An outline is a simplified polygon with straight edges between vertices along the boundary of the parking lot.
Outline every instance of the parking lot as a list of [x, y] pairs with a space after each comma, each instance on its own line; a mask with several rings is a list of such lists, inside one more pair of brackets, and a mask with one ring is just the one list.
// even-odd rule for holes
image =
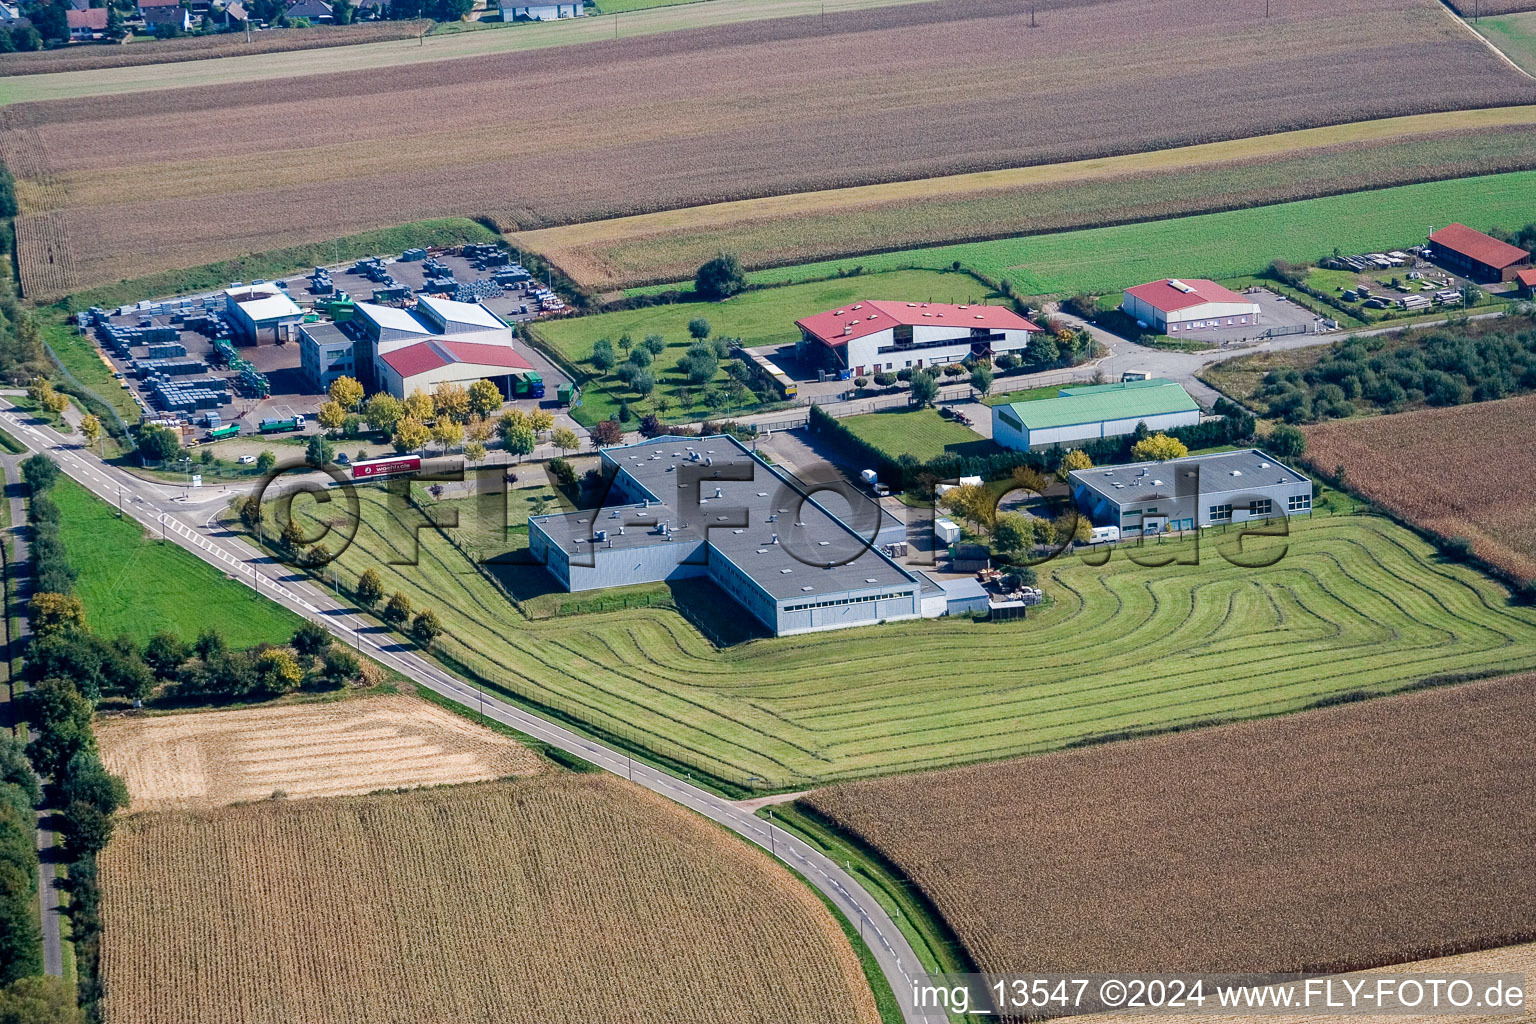
[[1244, 290], [1244, 298], [1256, 303], [1260, 309], [1258, 322], [1254, 324], [1214, 327], [1178, 332], [1176, 338], [1227, 346], [1261, 339], [1285, 332], [1286, 328], [1304, 327], [1308, 333], [1320, 318], [1311, 311], [1284, 296], [1262, 288]]
[[[298, 415], [313, 416], [325, 399], [302, 374], [298, 339], [252, 344], [219, 340], [205, 315], [224, 311], [224, 293], [218, 291], [105, 310], [100, 323], [128, 330], [125, 345], [98, 344], [101, 353], [148, 419], [178, 420], [206, 428], [211, 412], [219, 424], [239, 423], [248, 433], [263, 419], [287, 419]], [[472, 296], [510, 323], [536, 319], [542, 313], [532, 280], [505, 289], [491, 283], [497, 268], [478, 268], [466, 256], [440, 251], [431, 254], [436, 266], [450, 274], [456, 285], [467, 285], [482, 293]], [[372, 301], [375, 289], [386, 286], [353, 271], [353, 262], [328, 267], [334, 290], [316, 292], [307, 272], [279, 280], [291, 298], [308, 312], [316, 303], [344, 293], [359, 301]], [[391, 256], [383, 259], [387, 273], [402, 295], [415, 296], [425, 285], [428, 261]], [[156, 380], [196, 393], [196, 409], [166, 410], [155, 396]], [[549, 405], [565, 377], [527, 346], [517, 347], [545, 378]], [[93, 326], [87, 330], [99, 340], [102, 330]], [[147, 366], [153, 358], [161, 361], [158, 366]], [[324, 319], [312, 313], [305, 320]]]

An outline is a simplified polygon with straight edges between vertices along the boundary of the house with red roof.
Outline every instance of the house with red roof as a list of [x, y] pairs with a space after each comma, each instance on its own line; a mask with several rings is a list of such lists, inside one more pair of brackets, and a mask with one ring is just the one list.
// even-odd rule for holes
[[439, 383], [450, 382], [466, 385], [481, 379], [491, 380], [509, 398], [513, 392], [513, 377], [521, 376], [533, 370], [532, 365], [509, 345], [482, 344], [436, 338], [392, 350], [380, 356], [377, 366], [381, 390], [402, 398], [416, 391], [430, 393]]
[[1454, 223], [1427, 236], [1432, 250], [1429, 257], [1475, 281], [1488, 282], [1504, 282], [1514, 280], [1517, 268], [1527, 265], [1531, 259], [1529, 252], [1459, 223]]
[[1527, 268], [1517, 271], [1515, 279], [1519, 286], [1522, 295], [1529, 298], [1536, 297], [1536, 269]]
[[913, 369], [956, 363], [970, 356], [989, 358], [1004, 353], [1019, 353], [1027, 347], [1030, 335], [1042, 332], [1042, 328], [1003, 306], [865, 300], [795, 321], [802, 333], [801, 347], [830, 351], [839, 365], [858, 375]]
[[85, 10], [70, 9], [65, 12], [71, 42], [82, 42], [102, 39], [108, 25], [108, 11], [104, 8], [83, 9]]
[[1129, 316], [1159, 333], [1176, 336], [1207, 329], [1245, 327], [1259, 323], [1260, 308], [1257, 303], [1208, 279], [1164, 279], [1125, 289], [1121, 308]]

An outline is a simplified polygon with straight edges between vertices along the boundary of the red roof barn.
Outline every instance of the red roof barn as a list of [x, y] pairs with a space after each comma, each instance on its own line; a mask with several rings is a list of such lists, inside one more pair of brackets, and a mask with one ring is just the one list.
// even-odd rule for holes
[[1514, 279], [1516, 267], [1529, 262], [1530, 254], [1526, 251], [1459, 223], [1454, 223], [1428, 236], [1434, 258], [1475, 280], [1489, 282], [1509, 281]]

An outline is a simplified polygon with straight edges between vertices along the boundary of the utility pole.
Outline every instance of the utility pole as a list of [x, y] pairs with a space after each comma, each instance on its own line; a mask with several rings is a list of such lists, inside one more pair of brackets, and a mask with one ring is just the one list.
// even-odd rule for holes
[[770, 849], [771, 855], [776, 857], [776, 844], [774, 832], [772, 809], [767, 809], [768, 827], [770, 842]]

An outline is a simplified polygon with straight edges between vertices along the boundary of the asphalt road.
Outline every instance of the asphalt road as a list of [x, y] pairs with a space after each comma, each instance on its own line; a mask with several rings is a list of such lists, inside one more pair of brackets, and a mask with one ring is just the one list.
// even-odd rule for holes
[[769, 852], [804, 876], [862, 931], [909, 1024], [945, 1024], [943, 1014], [914, 1007], [913, 984], [923, 970], [907, 941], [889, 916], [861, 885], [830, 858], [738, 805], [523, 710], [481, 692], [439, 668], [309, 579], [279, 564], [213, 522], [230, 495], [217, 491], [200, 501], [182, 501], [182, 487], [147, 482], [103, 463], [76, 440], [62, 435], [7, 405], [0, 412], [0, 424], [34, 450], [50, 453], [64, 473], [139, 522], [150, 534], [159, 534], [274, 601], [326, 627], [333, 635], [423, 686], [539, 740], [546, 742], [655, 792], [726, 827]]
[[[57, 865], [53, 856], [57, 838], [50, 824], [52, 808], [44, 808], [38, 812], [36, 843], [39, 857], [39, 903], [44, 972], [57, 978], [63, 976], [60, 899], [57, 884]], [[30, 592], [29, 550], [26, 533], [26, 508], [18, 493], [8, 496], [13, 557], [6, 567], [16, 585], [11, 597], [12, 602], [24, 603]], [[22, 456], [0, 455], [0, 464], [4, 464], [7, 487], [21, 484], [20, 464]], [[30, 634], [30, 626], [24, 615], [18, 618], [18, 641]]]

